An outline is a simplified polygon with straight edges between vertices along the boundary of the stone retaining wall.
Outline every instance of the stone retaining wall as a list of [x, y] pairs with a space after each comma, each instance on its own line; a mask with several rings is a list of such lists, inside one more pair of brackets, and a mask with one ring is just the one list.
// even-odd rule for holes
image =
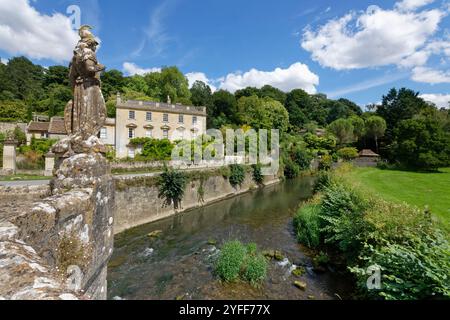
[[[164, 199], [158, 198], [158, 189], [155, 177], [149, 177], [147, 181], [143, 181], [142, 177], [134, 178], [124, 178], [116, 180], [116, 194], [115, 225], [114, 229], [116, 234], [137, 226], [153, 222], [187, 210], [195, 208], [247, 192], [258, 187], [252, 178], [252, 174], [247, 172], [245, 180], [241, 186], [236, 188], [232, 187], [228, 180], [220, 175], [211, 176], [203, 182], [203, 200], [199, 190], [202, 184], [201, 179], [196, 179], [188, 183], [180, 210], [175, 210], [172, 206], [168, 207], [164, 205]], [[264, 185], [270, 185], [279, 182], [278, 176], [265, 176]], [[117, 184], [124, 184], [129, 185], [125, 188], [117, 187]]]

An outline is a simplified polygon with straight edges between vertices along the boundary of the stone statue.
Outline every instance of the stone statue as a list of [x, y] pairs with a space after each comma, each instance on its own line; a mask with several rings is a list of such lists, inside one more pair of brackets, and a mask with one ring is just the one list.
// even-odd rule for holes
[[106, 120], [106, 105], [101, 90], [100, 73], [105, 70], [105, 66], [99, 63], [96, 56], [96, 51], [98, 43], [91, 32], [91, 27], [87, 26], [82, 26], [79, 31], [80, 39], [75, 49], [70, 68], [69, 78], [73, 91], [73, 99], [67, 105], [65, 109], [65, 125], [69, 138], [63, 139], [53, 147], [53, 152], [61, 157], [66, 158], [78, 153], [88, 153], [92, 151], [96, 152], [105, 153], [106, 148], [97, 137], [100, 130], [104, 125]]

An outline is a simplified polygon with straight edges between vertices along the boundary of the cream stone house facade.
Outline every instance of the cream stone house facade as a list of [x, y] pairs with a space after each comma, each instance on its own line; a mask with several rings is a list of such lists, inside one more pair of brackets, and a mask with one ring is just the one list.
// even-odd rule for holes
[[185, 106], [180, 104], [174, 104], [131, 100], [123, 102], [118, 95], [116, 111], [115, 140], [116, 158], [134, 158], [138, 151], [134, 146], [130, 145], [130, 140], [134, 138], [141, 138], [168, 139], [172, 141], [188, 139], [186, 140], [191, 140], [206, 133], [207, 127], [206, 123], [207, 117], [206, 107]]

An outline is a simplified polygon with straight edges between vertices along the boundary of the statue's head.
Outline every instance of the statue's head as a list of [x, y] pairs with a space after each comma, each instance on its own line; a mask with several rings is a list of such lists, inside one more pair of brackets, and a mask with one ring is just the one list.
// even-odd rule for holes
[[88, 25], [84, 25], [79, 28], [79, 32], [78, 32], [81, 39], [93, 38], [94, 37], [91, 31], [89, 30], [92, 30], [92, 27]]

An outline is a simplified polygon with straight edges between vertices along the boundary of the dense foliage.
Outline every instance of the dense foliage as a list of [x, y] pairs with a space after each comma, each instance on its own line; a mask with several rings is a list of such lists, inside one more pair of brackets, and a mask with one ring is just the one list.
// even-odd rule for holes
[[173, 170], [166, 167], [163, 172], [158, 179], [159, 197], [164, 199], [166, 205], [173, 205], [174, 209], [178, 209], [181, 203], [182, 199], [184, 195], [185, 189], [187, 182], [187, 178], [185, 174], [179, 171]]
[[148, 138], [135, 138], [130, 140], [130, 144], [142, 149], [141, 153], [137, 154], [134, 160], [139, 161], [163, 161], [171, 159], [172, 152], [174, 148], [174, 144], [167, 139], [161, 139], [163, 140]]
[[[345, 179], [345, 167], [329, 175], [321, 174], [319, 192], [314, 202], [308, 203], [299, 209], [295, 219], [295, 224], [299, 241], [311, 247], [325, 247], [336, 250], [344, 255], [350, 271], [356, 276], [359, 293], [362, 297], [380, 299], [399, 299], [404, 300], [413, 299], [450, 298], [450, 262], [448, 258], [449, 246], [448, 239], [444, 236], [438, 225], [432, 220], [430, 212], [424, 212], [405, 204], [394, 204], [364, 193]], [[368, 290], [367, 285], [368, 276], [367, 271], [370, 266], [378, 266], [381, 271], [381, 290]]]
[[234, 187], [240, 186], [244, 182], [245, 178], [246, 171], [244, 166], [237, 164], [233, 164], [229, 166], [230, 170], [229, 180], [230, 184]]
[[236, 240], [225, 243], [222, 247], [219, 256], [215, 264], [215, 272], [223, 281], [230, 282], [240, 279], [248, 282], [257, 287], [266, 278], [267, 272], [267, 260], [258, 250], [256, 244], [251, 244], [245, 245]]

